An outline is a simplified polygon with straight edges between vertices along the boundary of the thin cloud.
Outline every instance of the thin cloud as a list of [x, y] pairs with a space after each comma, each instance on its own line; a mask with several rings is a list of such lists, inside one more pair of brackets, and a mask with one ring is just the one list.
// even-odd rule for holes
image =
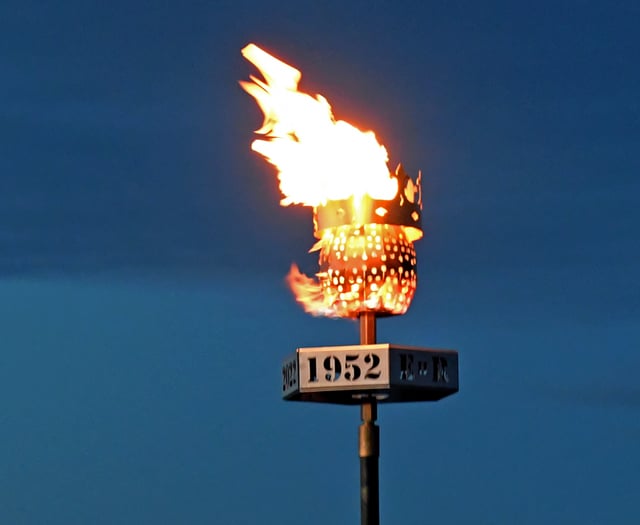
[[548, 386], [542, 390], [547, 396], [557, 401], [574, 405], [578, 405], [595, 408], [627, 408], [636, 410], [640, 410], [640, 387], [629, 385], [595, 384], [581, 384], [583, 385], [563, 386]]

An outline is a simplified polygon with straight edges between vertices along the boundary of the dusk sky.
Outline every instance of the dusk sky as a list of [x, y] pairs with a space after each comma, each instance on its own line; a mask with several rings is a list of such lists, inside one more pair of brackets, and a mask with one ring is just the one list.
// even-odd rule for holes
[[381, 522], [387, 524], [640, 524], [640, 48], [640, 4], [634, 1], [482, 2], [242, 2], [40, 2], [5, 0], [0, 8], [0, 524], [347, 524], [359, 522], [358, 409], [281, 401], [280, 361], [298, 347], [358, 343], [358, 326], [352, 321], [311, 318], [298, 307], [283, 279], [294, 260], [309, 274], [315, 270], [311, 209], [281, 206], [275, 170], [249, 149], [263, 115], [237, 82], [256, 72], [239, 51], [252, 41], [303, 71], [301, 90], [326, 96], [338, 118], [373, 131], [389, 151], [392, 168], [400, 161], [411, 175], [423, 170], [425, 237], [417, 243], [420, 286], [408, 314], [379, 322], [379, 341], [459, 350], [461, 392], [436, 403], [382, 405], [379, 412]]

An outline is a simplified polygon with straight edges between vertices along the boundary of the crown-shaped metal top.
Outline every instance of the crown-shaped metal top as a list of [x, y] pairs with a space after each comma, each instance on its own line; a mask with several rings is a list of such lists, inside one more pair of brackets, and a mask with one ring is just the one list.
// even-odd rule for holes
[[421, 171], [415, 181], [407, 175], [400, 163], [393, 174], [398, 182], [398, 191], [395, 198], [391, 200], [383, 200], [373, 199], [367, 195], [357, 199], [352, 198], [341, 200], [328, 201], [323, 205], [317, 206], [314, 210], [314, 235], [320, 239], [324, 230], [344, 225], [383, 224], [404, 226], [410, 241], [419, 240], [423, 235], [421, 224], [422, 201], [421, 178]]

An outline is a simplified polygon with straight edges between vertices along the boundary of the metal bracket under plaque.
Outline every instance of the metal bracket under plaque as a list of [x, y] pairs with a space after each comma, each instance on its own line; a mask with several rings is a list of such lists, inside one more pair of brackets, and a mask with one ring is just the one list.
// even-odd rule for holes
[[380, 402], [434, 401], [458, 392], [458, 353], [453, 350], [431, 349], [390, 344], [373, 344], [329, 347], [297, 348], [296, 353], [285, 359], [282, 368], [282, 392], [284, 400], [305, 401], [342, 404], [360, 404], [364, 398], [374, 397]]

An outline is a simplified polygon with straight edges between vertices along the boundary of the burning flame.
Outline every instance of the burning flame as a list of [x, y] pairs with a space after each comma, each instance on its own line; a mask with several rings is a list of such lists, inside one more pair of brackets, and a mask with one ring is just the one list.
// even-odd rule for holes
[[296, 89], [302, 75], [299, 71], [271, 56], [252, 43], [242, 50], [243, 56], [257, 67], [265, 78], [266, 83], [251, 75], [252, 82], [240, 82], [241, 86], [254, 97], [264, 114], [264, 123], [256, 133], [265, 135], [268, 140], [254, 140], [251, 147], [277, 168], [283, 197], [282, 205], [297, 204], [317, 206], [329, 200], [338, 200], [366, 194], [375, 199], [389, 200], [395, 196], [398, 190], [397, 181], [391, 177], [387, 166], [388, 156], [386, 148], [379, 144], [373, 131], [362, 132], [347, 122], [334, 119], [330, 104], [320, 95], [313, 97]]
[[[404, 204], [422, 209], [420, 187], [405, 175], [401, 167], [393, 175], [388, 168], [388, 154], [386, 148], [378, 142], [373, 131], [362, 131], [347, 122], [335, 119], [328, 101], [320, 95], [313, 96], [297, 90], [301, 75], [300, 71], [272, 56], [253, 44], [248, 44], [241, 52], [262, 73], [264, 80], [251, 76], [251, 82], [241, 81], [241, 86], [256, 100], [264, 115], [263, 126], [255, 132], [265, 137], [254, 140], [251, 147], [277, 168], [283, 206], [298, 204], [314, 207], [317, 243], [312, 249], [320, 252], [321, 269], [314, 280], [300, 273], [294, 264], [288, 277], [289, 285], [305, 310], [315, 315], [353, 317], [364, 311], [374, 311], [385, 314], [401, 314], [408, 308], [416, 288], [415, 253], [412, 242], [422, 236], [418, 212], [397, 212]], [[403, 213], [411, 218], [398, 220]]]

